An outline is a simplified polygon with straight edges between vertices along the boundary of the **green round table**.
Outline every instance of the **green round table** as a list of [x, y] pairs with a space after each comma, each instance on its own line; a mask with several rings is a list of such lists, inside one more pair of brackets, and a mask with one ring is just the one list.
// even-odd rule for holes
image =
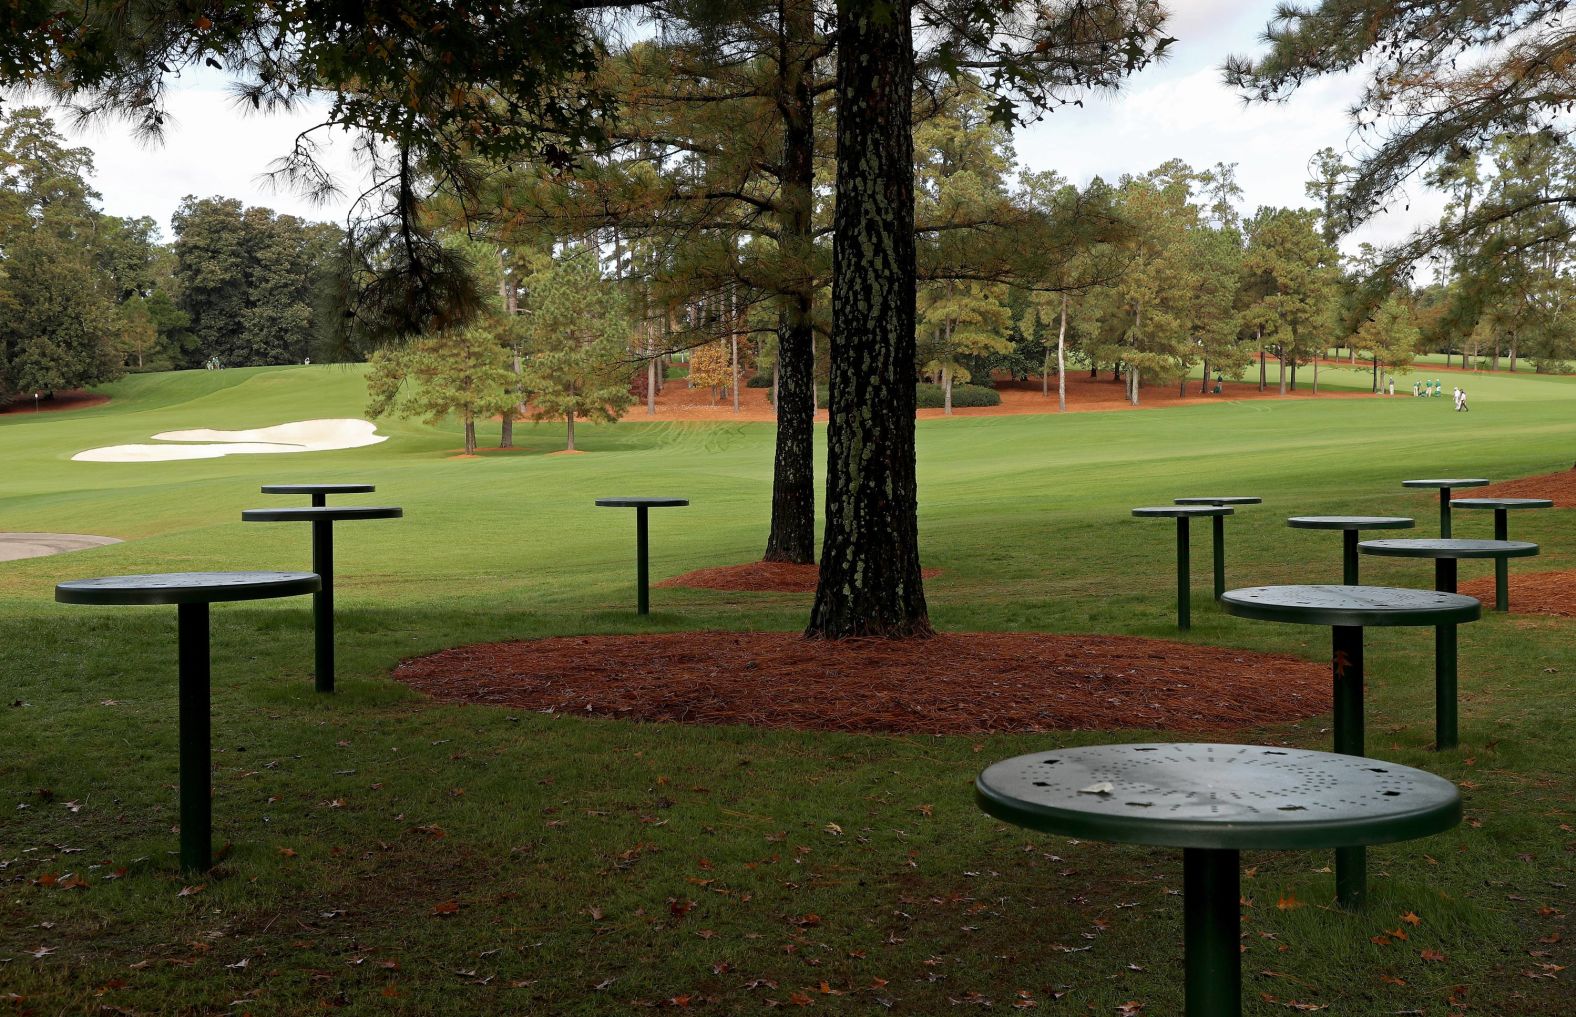
[[[1225, 591], [1224, 516], [1214, 516], [1212, 520], [1214, 597], [1218, 600]], [[1262, 504], [1262, 498], [1247, 496], [1225, 496], [1221, 497], [1190, 497], [1173, 499], [1175, 505], [1233, 506]]]
[[212, 866], [211, 745], [210, 686], [211, 679], [209, 604], [295, 596], [319, 590], [320, 580], [316, 574], [304, 572], [241, 572], [237, 573], [186, 573], [118, 576], [70, 581], [57, 584], [54, 598], [60, 603], [94, 605], [178, 605], [178, 693], [180, 848], [181, 867], [188, 871], [204, 871]]
[[334, 585], [333, 522], [346, 520], [402, 518], [402, 508], [382, 506], [315, 506], [242, 510], [242, 520], [249, 522], [293, 522], [306, 521], [312, 523], [312, 547], [313, 569], [321, 578], [321, 587], [314, 595], [314, 679], [317, 692], [330, 693], [335, 691]]
[[648, 509], [656, 507], [682, 507], [690, 505], [688, 499], [640, 497], [597, 498], [595, 504], [600, 507], [636, 508], [637, 563], [636, 577], [637, 593], [637, 614], [649, 615], [648, 515]]
[[1423, 479], [1402, 481], [1402, 486], [1408, 488], [1438, 489], [1440, 502], [1440, 537], [1447, 539], [1451, 537], [1451, 489], [1487, 486], [1491, 481], [1481, 478], [1444, 478], [1442, 479]]
[[[1176, 505], [1135, 508], [1131, 510], [1132, 516], [1144, 518], [1176, 518], [1177, 562], [1177, 626], [1185, 630], [1190, 628], [1190, 547], [1189, 520], [1196, 517], [1217, 518], [1233, 514], [1232, 507], [1215, 505]], [[1223, 565], [1223, 526], [1217, 532], [1216, 555]]]
[[375, 486], [370, 484], [346, 483], [324, 483], [322, 484], [285, 484], [265, 485], [261, 487], [261, 493], [291, 495], [305, 494], [311, 496], [311, 505], [317, 507], [326, 506], [326, 496], [330, 494], [359, 493], [370, 493], [375, 491]]
[[[1513, 510], [1552, 508], [1554, 503], [1551, 499], [1528, 498], [1470, 498], [1466, 499], [1453, 499], [1452, 504], [1455, 508], [1474, 510], [1494, 510], [1494, 539], [1502, 541], [1508, 540], [1508, 511]], [[1499, 556], [1495, 561], [1496, 589], [1496, 610], [1509, 611], [1508, 585], [1508, 560]]]
[[[1435, 564], [1435, 591], [1456, 593], [1458, 582], [1458, 560], [1533, 556], [1539, 553], [1538, 545], [1524, 542], [1505, 541], [1440, 539], [1389, 539], [1359, 542], [1359, 552], [1379, 556], [1433, 559]], [[1458, 743], [1456, 710], [1458, 661], [1456, 628], [1453, 623], [1436, 626], [1436, 691], [1439, 713], [1436, 719], [1436, 747], [1442, 750], [1456, 747]]]
[[[1482, 605], [1475, 599], [1457, 594], [1395, 588], [1340, 585], [1255, 587], [1230, 591], [1220, 599], [1222, 607], [1230, 615], [1258, 620], [1330, 626], [1332, 635], [1333, 750], [1339, 754], [1365, 756], [1364, 709], [1364, 629], [1369, 626], [1444, 626], [1479, 619]], [[1349, 909], [1361, 908], [1366, 896], [1366, 858], [1361, 846], [1337, 849], [1336, 878], [1337, 902]], [[1454, 694], [1451, 690], [1448, 715], [1454, 717]], [[1447, 712], [1441, 702], [1440, 715]]]
[[1343, 531], [1343, 585], [1356, 586], [1359, 582], [1359, 558], [1357, 547], [1360, 531], [1366, 529], [1407, 529], [1415, 527], [1415, 520], [1408, 517], [1344, 516], [1300, 516], [1288, 518], [1287, 525], [1292, 528], [1338, 530]]
[[1384, 844], [1433, 835], [1457, 825], [1461, 817], [1460, 793], [1451, 782], [1419, 770], [1350, 755], [1246, 745], [1161, 743], [1090, 746], [1028, 754], [995, 763], [976, 778], [976, 800], [983, 811], [999, 820], [1040, 832], [1076, 838], [1182, 848], [1184, 869], [1185, 1013], [1188, 1017], [1237, 1017], [1241, 1012], [1239, 851], [1325, 849]]

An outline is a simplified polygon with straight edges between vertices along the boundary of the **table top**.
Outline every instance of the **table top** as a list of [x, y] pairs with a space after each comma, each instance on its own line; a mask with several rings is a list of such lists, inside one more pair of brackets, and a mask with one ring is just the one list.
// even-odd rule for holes
[[1250, 619], [1336, 626], [1431, 626], [1473, 621], [1481, 617], [1481, 603], [1474, 598], [1458, 594], [1402, 588], [1335, 585], [1291, 585], [1245, 588], [1227, 591], [1219, 600], [1227, 614]]
[[1424, 558], [1505, 558], [1535, 556], [1539, 553], [1539, 545], [1530, 542], [1468, 539], [1426, 538], [1422, 539], [1393, 539], [1362, 541], [1358, 545], [1359, 552], [1372, 555]]
[[1207, 505], [1173, 505], [1135, 508], [1131, 510], [1134, 517], [1205, 517], [1230, 515], [1235, 512], [1231, 507]]
[[1408, 517], [1354, 516], [1302, 516], [1287, 518], [1287, 526], [1294, 528], [1347, 530], [1380, 529], [1399, 529], [1414, 528], [1415, 520]]
[[1230, 496], [1226, 497], [1198, 497], [1178, 498], [1174, 499], [1174, 505], [1234, 505], [1262, 504], [1262, 498], [1245, 496]]
[[1388, 843], [1431, 835], [1455, 826], [1461, 819], [1461, 800], [1456, 785], [1434, 774], [1365, 757], [1286, 748], [1224, 744], [1151, 744], [1094, 745], [1022, 755], [989, 766], [975, 781], [979, 807], [995, 818], [1039, 831], [1073, 837], [1184, 848], [1245, 849], [1320, 849]]
[[1554, 507], [1551, 499], [1529, 498], [1467, 498], [1465, 499], [1452, 499], [1451, 503], [1452, 507], [1471, 509], [1529, 509]]
[[1445, 489], [1465, 487], [1476, 487], [1488, 485], [1491, 481], [1481, 478], [1450, 478], [1448, 479], [1429, 479], [1407, 480], [1402, 482], [1402, 487], [1417, 488], [1441, 488]]
[[668, 498], [634, 497], [597, 498], [595, 505], [603, 507], [673, 507], [690, 505], [688, 499]]
[[325, 483], [323, 484], [285, 484], [265, 485], [261, 487], [261, 493], [268, 494], [325, 494], [348, 493], [367, 493], [375, 491], [375, 486], [370, 484], [342, 483]]
[[155, 605], [257, 600], [313, 593], [321, 589], [321, 579], [315, 572], [203, 572], [114, 576], [63, 582], [56, 586], [56, 601], [63, 603], [98, 605]]
[[403, 514], [402, 508], [387, 506], [293, 506], [284, 508], [247, 509], [242, 512], [242, 521], [303, 521], [401, 518]]

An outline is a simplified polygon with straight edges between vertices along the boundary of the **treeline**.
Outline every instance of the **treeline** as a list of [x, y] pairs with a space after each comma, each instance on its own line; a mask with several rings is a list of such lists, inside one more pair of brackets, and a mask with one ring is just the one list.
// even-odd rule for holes
[[165, 244], [152, 218], [119, 218], [104, 214], [88, 181], [94, 166], [90, 149], [68, 147], [42, 109], [0, 109], [0, 405], [20, 394], [77, 388], [111, 381], [127, 371], [291, 363], [338, 349], [348, 275], [344, 230], [222, 198], [187, 198], [174, 216], [174, 241]]

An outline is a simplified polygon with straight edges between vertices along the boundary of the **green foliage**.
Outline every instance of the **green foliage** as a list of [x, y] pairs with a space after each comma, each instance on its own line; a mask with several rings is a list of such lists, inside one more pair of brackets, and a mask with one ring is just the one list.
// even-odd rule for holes
[[[965, 384], [953, 384], [951, 391], [951, 402], [953, 407], [984, 407], [1000, 405], [1002, 396], [993, 388], [981, 385]], [[946, 393], [940, 384], [921, 383], [916, 386], [917, 408], [944, 408]]]
[[1393, 294], [1378, 308], [1373, 316], [1360, 327], [1355, 337], [1355, 345], [1368, 350], [1381, 369], [1404, 375], [1418, 350], [1420, 332], [1415, 324], [1409, 304], [1399, 296]]
[[577, 418], [615, 422], [634, 401], [629, 390], [631, 329], [622, 297], [603, 277], [592, 253], [581, 246], [569, 250], [528, 280], [529, 294], [523, 328], [525, 340], [524, 384], [531, 397], [531, 417], [536, 420], [566, 420], [568, 449], [574, 450], [574, 425]]
[[368, 377], [368, 416], [422, 417], [431, 425], [450, 415], [458, 415], [464, 423], [466, 454], [476, 453], [475, 420], [504, 412], [515, 402], [510, 389], [514, 382], [496, 326], [484, 321], [443, 331], [400, 346], [390, 346], [372, 355]]

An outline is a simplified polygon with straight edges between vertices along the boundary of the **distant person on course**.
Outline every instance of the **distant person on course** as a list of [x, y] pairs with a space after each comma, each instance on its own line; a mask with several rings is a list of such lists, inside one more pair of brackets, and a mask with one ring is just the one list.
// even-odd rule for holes
[[1389, 378], [1388, 385], [1387, 396], [1393, 397], [1395, 393], [1395, 383], [1393, 378]]
[[1458, 390], [1457, 399], [1457, 412], [1470, 412], [1465, 391], [1463, 390]]

